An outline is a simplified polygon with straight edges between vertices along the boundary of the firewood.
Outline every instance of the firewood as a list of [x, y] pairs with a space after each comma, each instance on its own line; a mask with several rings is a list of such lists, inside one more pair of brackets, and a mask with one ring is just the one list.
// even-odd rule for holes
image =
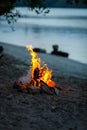
[[49, 87], [43, 80], [40, 80], [41, 83], [46, 86]]
[[28, 92], [32, 94], [39, 94], [41, 91], [40, 87], [37, 86], [33, 87], [35, 86], [31, 86], [28, 88]]
[[13, 86], [15, 88], [20, 92], [27, 93], [27, 90], [20, 81], [20, 84], [19, 82], [15, 82]]
[[54, 87], [55, 93], [57, 96], [59, 93], [59, 92], [58, 88]]
[[54, 94], [54, 92], [57, 96], [59, 94], [59, 90], [55, 87], [54, 88], [49, 86], [43, 81], [41, 79], [41, 81], [43, 84], [42, 91], [48, 94]]
[[50, 94], [50, 90], [49, 92], [50, 89], [45, 85], [41, 87], [41, 92], [44, 93]]
[[48, 94], [52, 94], [52, 91], [51, 93], [50, 88], [45, 82], [41, 80], [40, 82], [44, 85], [41, 87], [41, 92], [44, 92]]
[[59, 93], [59, 89], [55, 87], [51, 87], [47, 85], [44, 81], [40, 80], [40, 85], [42, 86], [39, 86], [39, 84], [38, 80], [32, 79], [31, 80], [29, 83], [29, 79], [28, 81], [27, 76], [24, 76], [20, 78], [19, 79], [17, 82], [15, 82], [13, 87], [17, 89], [17, 90], [21, 92], [35, 94], [42, 93], [46, 93], [50, 95], [56, 94], [57, 96]]

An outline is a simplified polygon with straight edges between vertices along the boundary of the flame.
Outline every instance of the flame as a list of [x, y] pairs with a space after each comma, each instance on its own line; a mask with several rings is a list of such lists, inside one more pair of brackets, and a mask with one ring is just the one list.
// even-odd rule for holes
[[56, 85], [56, 83], [55, 82], [51, 80], [52, 76], [52, 70], [49, 70], [48, 66], [46, 65], [48, 64], [43, 64], [42, 65], [41, 60], [38, 56], [37, 53], [33, 51], [33, 49], [31, 45], [27, 45], [26, 47], [28, 51], [29, 51], [31, 56], [32, 56], [31, 63], [31, 71], [32, 69], [31, 73], [32, 71], [31, 78], [31, 82], [32, 80], [34, 84], [32, 85], [36, 86], [38, 82], [38, 86], [40, 86], [41, 88], [42, 85], [40, 81], [44, 82], [45, 83], [50, 87], [55, 87]]

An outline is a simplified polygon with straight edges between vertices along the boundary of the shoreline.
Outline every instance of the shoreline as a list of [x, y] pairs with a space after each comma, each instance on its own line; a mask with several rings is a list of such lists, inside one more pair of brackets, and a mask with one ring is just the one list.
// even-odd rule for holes
[[[4, 51], [5, 53], [12, 53], [12, 52], [8, 52], [8, 49], [7, 48], [8, 48], [7, 46], [9, 46], [11, 50], [12, 49], [13, 50], [12, 48], [14, 47], [16, 49], [17, 48], [18, 49], [18, 48], [22, 48], [22, 50], [24, 50], [25, 51], [26, 50], [26, 47], [23, 46], [12, 44], [11, 43], [0, 42], [0, 45], [6, 48], [4, 48], [5, 50]], [[67, 59], [73, 61], [73, 62], [77, 62], [79, 64], [87, 65], [87, 63], [84, 63], [68, 57]], [[48, 52], [46, 53], [47, 55], [55, 56], [55, 57], [61, 57], [62, 58], [65, 58], [61, 56], [52, 55], [49, 53]], [[43, 54], [43, 53], [40, 53], [40, 54]], [[14, 57], [14, 54], [13, 54]], [[6, 49], [7, 49], [7, 50]], [[66, 58], [66, 57], [65, 57]]]
[[[55, 74], [56, 72], [56, 75], [61, 74], [61, 73], [66, 76], [73, 76], [85, 79], [87, 79], [87, 64], [81, 63], [77, 61], [70, 59], [58, 56], [55, 56], [47, 53], [47, 54], [38, 53], [38, 55], [41, 59], [43, 61], [47, 64], [48, 64], [48, 67], [54, 71]], [[0, 42], [0, 45], [4, 47], [4, 53], [7, 54], [14, 56], [15, 58], [26, 63], [26, 64], [30, 64], [31, 59], [31, 55], [30, 57], [28, 50], [27, 52], [26, 47], [18, 46], [4, 43]]]

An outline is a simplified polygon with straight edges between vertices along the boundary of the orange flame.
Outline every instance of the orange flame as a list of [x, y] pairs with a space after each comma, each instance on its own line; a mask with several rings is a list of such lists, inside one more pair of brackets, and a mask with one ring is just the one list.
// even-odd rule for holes
[[[41, 81], [42, 81], [48, 85], [50, 87], [55, 87], [56, 85], [56, 83], [55, 82], [51, 80], [52, 76], [52, 70], [48, 70], [50, 69], [48, 68], [47, 64], [42, 64], [41, 66], [41, 61], [39, 57], [38, 57], [36, 52], [34, 52], [31, 45], [27, 45], [26, 47], [28, 51], [29, 51], [31, 56], [32, 56], [31, 63], [32, 74], [31, 75], [31, 79], [35, 81], [36, 79], [38, 82], [38, 86], [42, 87], [40, 86], [42, 86], [40, 82]], [[36, 83], [34, 83], [34, 86], [36, 86]]]

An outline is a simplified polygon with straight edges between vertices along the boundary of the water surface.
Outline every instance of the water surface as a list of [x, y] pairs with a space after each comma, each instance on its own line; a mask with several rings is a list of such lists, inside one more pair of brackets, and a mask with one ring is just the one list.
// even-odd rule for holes
[[47, 50], [47, 51], [49, 54], [52, 50], [52, 45], [54, 44], [58, 44], [59, 46], [59, 50], [61, 50], [69, 53], [70, 54], [69, 58], [82, 62], [87, 64], [87, 9], [65, 9], [61, 8], [57, 9], [58, 8], [52, 9], [50, 9], [50, 13], [45, 16], [41, 15], [38, 15], [33, 12], [28, 12], [27, 8], [15, 8], [18, 9], [20, 11], [23, 17], [21, 18], [19, 18], [18, 22], [14, 24], [15, 31], [12, 31], [10, 27], [5, 21], [1, 20], [0, 23], [0, 41], [18, 45], [24, 46], [27, 44], [32, 44], [34, 48], [35, 47], [40, 47]]

